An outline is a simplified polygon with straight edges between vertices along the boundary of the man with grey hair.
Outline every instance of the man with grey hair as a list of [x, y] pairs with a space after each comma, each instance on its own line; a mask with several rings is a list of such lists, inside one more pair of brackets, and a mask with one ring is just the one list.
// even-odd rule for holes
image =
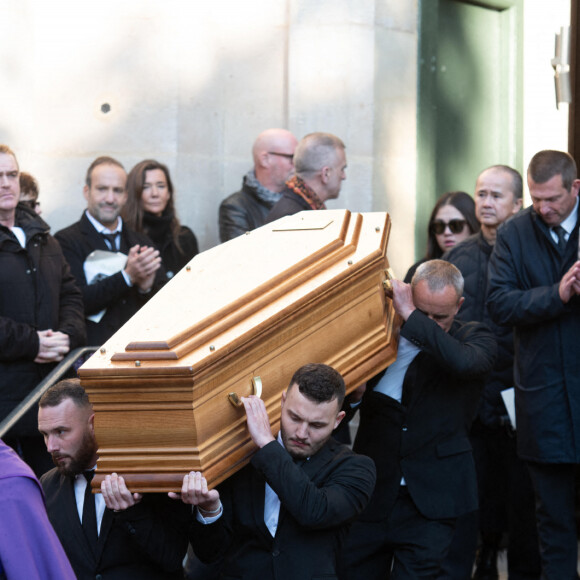
[[241, 190], [232, 194], [222, 201], [219, 208], [219, 229], [221, 242], [227, 241], [263, 225], [267, 214], [281, 197], [286, 181], [293, 173], [294, 165], [294, 153], [298, 142], [295, 136], [287, 129], [272, 128], [264, 131], [259, 135], [253, 145], [252, 152], [254, 167], [244, 177]]
[[299, 143], [295, 152], [294, 159], [295, 175], [286, 182], [286, 188], [280, 200], [272, 209], [266, 219], [266, 224], [282, 217], [306, 210], [326, 209], [325, 201], [339, 197], [342, 181], [346, 179], [346, 165], [345, 145], [339, 138], [329, 133], [316, 132], [306, 135]]
[[451, 541], [456, 518], [477, 508], [477, 491], [476, 476], [468, 432], [476, 412], [482, 385], [495, 360], [496, 344], [493, 335], [482, 323], [461, 321], [454, 319], [463, 302], [463, 277], [455, 266], [441, 260], [432, 260], [419, 265], [410, 285], [393, 279], [393, 306], [402, 320], [396, 361], [369, 382], [362, 399], [360, 423], [353, 450], [374, 459], [377, 470], [377, 485], [367, 508], [351, 528], [346, 553], [348, 578], [382, 579], [387, 578], [435, 578]]

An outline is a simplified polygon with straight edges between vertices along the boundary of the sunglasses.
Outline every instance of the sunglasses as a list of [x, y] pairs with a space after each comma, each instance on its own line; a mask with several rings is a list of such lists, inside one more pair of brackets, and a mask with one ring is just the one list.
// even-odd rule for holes
[[433, 221], [431, 225], [431, 231], [436, 235], [443, 234], [447, 226], [453, 234], [457, 234], [462, 232], [466, 224], [466, 220], [458, 219], [453, 219], [448, 222], [437, 220]]

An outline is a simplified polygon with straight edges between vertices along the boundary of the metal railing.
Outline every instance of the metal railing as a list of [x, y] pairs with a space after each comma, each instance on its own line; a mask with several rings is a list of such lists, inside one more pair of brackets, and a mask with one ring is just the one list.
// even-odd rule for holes
[[63, 378], [79, 357], [89, 352], [94, 352], [100, 347], [92, 346], [88, 346], [75, 349], [69, 353], [37, 386], [34, 390], [30, 392], [24, 400], [5, 418], [0, 423], [0, 438], [3, 438], [6, 433], [35, 405], [46, 390]]

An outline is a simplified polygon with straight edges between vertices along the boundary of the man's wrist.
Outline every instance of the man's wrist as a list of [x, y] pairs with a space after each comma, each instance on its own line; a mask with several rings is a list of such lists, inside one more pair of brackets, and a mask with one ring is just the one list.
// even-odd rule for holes
[[143, 289], [141, 286], [138, 286], [138, 293], [141, 294], [146, 294], [150, 293], [152, 289], [152, 285], [149, 286]]
[[273, 441], [276, 441], [275, 437], [272, 434], [270, 438], [264, 437], [262, 440], [261, 438], [259, 443], [258, 441], [255, 442], [258, 447], [261, 448], [265, 447], [267, 445]]
[[405, 309], [404, 309], [399, 313], [402, 318], [406, 321], [416, 309], [417, 308], [407, 308]]
[[201, 506], [197, 506], [197, 508], [203, 515], [208, 516], [213, 516], [218, 515], [222, 508], [221, 502], [216, 509], [211, 510], [206, 508], [202, 508]]
[[133, 285], [133, 281], [131, 277], [127, 271], [126, 270], [122, 270], [122, 274], [125, 281], [128, 287], [132, 287]]
[[199, 511], [201, 512], [203, 516], [214, 516], [218, 514], [222, 509], [222, 505], [219, 499], [218, 502], [208, 506], [204, 507], [200, 505], [197, 506]]

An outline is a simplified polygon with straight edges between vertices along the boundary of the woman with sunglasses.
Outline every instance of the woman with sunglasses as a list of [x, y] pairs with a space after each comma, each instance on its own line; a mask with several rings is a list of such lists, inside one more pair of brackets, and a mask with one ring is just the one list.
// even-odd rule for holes
[[473, 198], [465, 192], [460, 191], [446, 193], [441, 196], [434, 207], [429, 220], [427, 250], [425, 257], [413, 265], [406, 274], [404, 281], [409, 284], [418, 265], [428, 260], [441, 258], [443, 254], [462, 241], [480, 230], [480, 225], [475, 216], [475, 204]]
[[123, 218], [130, 227], [149, 236], [160, 252], [162, 260], [168, 279], [172, 278], [181, 269], [199, 252], [196, 237], [190, 228], [181, 225], [177, 217], [174, 205], [174, 191], [168, 168], [163, 164], [154, 160], [144, 160], [136, 165], [129, 173], [127, 181], [128, 198], [123, 210]]

